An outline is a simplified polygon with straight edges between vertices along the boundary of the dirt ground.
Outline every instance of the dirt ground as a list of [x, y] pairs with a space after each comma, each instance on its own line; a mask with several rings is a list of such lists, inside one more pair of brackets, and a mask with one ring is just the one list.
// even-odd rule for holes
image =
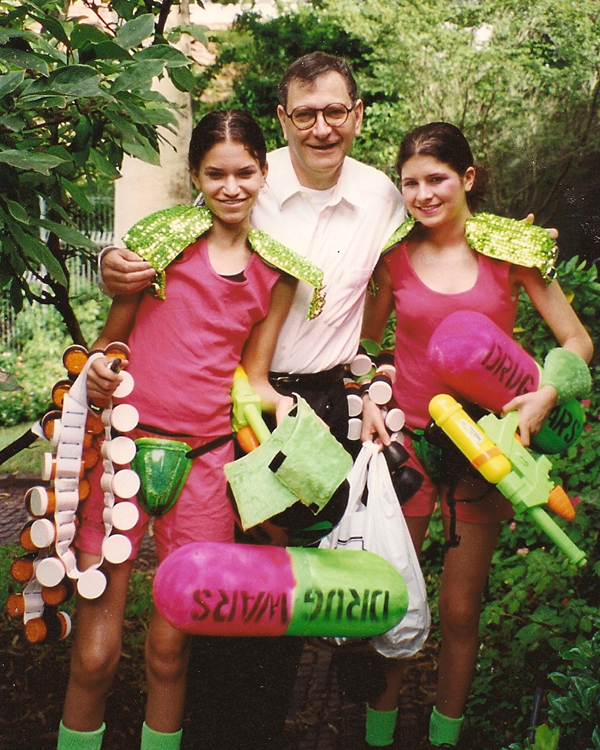
[[[264, 750], [363, 750], [365, 703], [369, 689], [380, 676], [377, 660], [333, 649], [316, 640], [297, 642], [294, 647], [285, 642], [297, 639], [196, 639], [192, 656], [182, 750]], [[0, 747], [15, 750], [54, 750], [68, 673], [71, 636], [64, 642], [31, 646], [24, 641], [20, 627], [3, 612], [0, 616]], [[124, 653], [106, 711], [107, 730], [102, 750], [136, 750], [139, 746], [139, 733], [144, 711], [144, 686], [143, 651], [141, 646], [132, 653]], [[410, 662], [400, 699], [401, 750], [417, 750], [423, 737], [434, 694], [437, 648], [430, 643]], [[4, 476], [0, 476], [0, 544], [13, 542], [27, 517], [22, 498], [27, 487], [38, 482], [33, 478]], [[151, 540], [143, 546], [137, 568], [148, 571], [149, 582], [154, 564]], [[143, 643], [144, 622], [125, 622], [136, 642]], [[273, 739], [285, 718], [283, 737]], [[301, 662], [294, 671], [298, 654]]]

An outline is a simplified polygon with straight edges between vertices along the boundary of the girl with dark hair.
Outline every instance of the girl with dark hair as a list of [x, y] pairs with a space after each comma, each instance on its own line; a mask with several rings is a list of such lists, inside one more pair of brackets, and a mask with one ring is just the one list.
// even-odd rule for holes
[[[135, 437], [181, 438], [192, 448], [211, 448], [194, 459], [186, 482], [173, 508], [154, 518], [154, 534], [159, 562], [179, 546], [192, 541], [232, 542], [234, 537], [234, 518], [222, 466], [235, 457], [230, 435], [231, 390], [235, 368], [241, 361], [253, 387], [261, 395], [264, 408], [281, 417], [292, 406], [291, 398], [278, 394], [268, 383], [268, 370], [279, 330], [288, 312], [299, 278], [315, 287], [311, 315], [319, 314], [321, 271], [262, 232], [251, 229], [249, 217], [267, 175], [265, 142], [259, 127], [247, 113], [238, 110], [214, 112], [203, 118], [193, 132], [188, 161], [193, 182], [204, 197], [204, 207], [179, 206], [155, 213], [135, 225], [124, 238], [127, 245], [151, 263], [158, 275], [151, 291], [114, 299], [106, 324], [92, 349], [103, 353], [111, 341], [127, 341], [131, 357], [121, 363], [133, 377], [135, 387], [126, 400], [139, 411], [140, 420]], [[134, 561], [151, 516], [135, 497], [140, 521], [127, 533], [132, 547], [129, 559], [119, 564], [105, 563], [109, 585], [99, 598], [78, 600], [76, 636], [58, 744], [59, 750], [100, 750], [104, 728], [105, 700], [118, 665], [127, 588]], [[146, 641], [147, 704], [141, 744], [142, 750], [178, 750], [180, 743], [191, 636], [176, 630], [153, 608]], [[75, 543], [80, 571], [98, 563], [102, 552], [104, 502], [100, 481], [102, 466], [89, 478], [94, 490], [81, 510]], [[111, 359], [101, 354], [90, 363], [86, 391], [92, 400], [111, 397], [124, 376], [110, 369]]]
[[[550, 353], [580, 371], [582, 383], [590, 378], [586, 367], [592, 356], [591, 340], [550, 271], [557, 251], [546, 231], [522, 222], [472, 212], [482, 203], [483, 173], [475, 167], [472, 152], [462, 132], [450, 123], [436, 122], [415, 129], [403, 139], [397, 162], [403, 198], [411, 215], [390, 240], [374, 274], [378, 293], [368, 300], [362, 335], [379, 342], [391, 311], [395, 308], [397, 319], [395, 350], [396, 379], [393, 400], [404, 410], [408, 428], [423, 431], [429, 420], [428, 406], [432, 397], [449, 390], [427, 361], [428, 342], [441, 321], [456, 311], [473, 311], [484, 314], [511, 337], [520, 293], [527, 293], [561, 345]], [[402, 506], [416, 550], [420, 552], [437, 499], [440, 503], [446, 540], [460, 538], [459, 545], [446, 547], [439, 599], [439, 617], [442, 637], [436, 703], [432, 714], [427, 747], [456, 747], [479, 647], [478, 632], [481, 600], [501, 522], [513, 517], [513, 505], [489, 484], [466, 476], [457, 483], [453, 498], [478, 501], [455, 503], [455, 534], [451, 534], [451, 513], [447, 487], [436, 485], [415, 455], [416, 443], [404, 442], [411, 455], [410, 463], [426, 476], [421, 489]], [[402, 671], [402, 662], [390, 662], [387, 671], [387, 691], [369, 706], [367, 717], [367, 743], [372, 746], [391, 747]], [[537, 433], [563, 393], [555, 379], [542, 377], [543, 386], [536, 391], [517, 396], [504, 406], [503, 411], [518, 410], [521, 443], [528, 446], [531, 433]], [[379, 410], [366, 395], [363, 416], [363, 438], [391, 442]]]

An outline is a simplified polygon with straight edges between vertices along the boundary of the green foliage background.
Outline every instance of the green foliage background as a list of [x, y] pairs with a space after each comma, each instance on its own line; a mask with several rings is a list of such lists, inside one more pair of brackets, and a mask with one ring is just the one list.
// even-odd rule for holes
[[600, 185], [597, 176], [600, 163], [600, 16], [596, 0], [534, 0], [423, 0], [419, 2], [372, 0], [312, 0], [271, 20], [261, 21], [253, 11], [240, 14], [232, 32], [209, 33], [217, 61], [201, 72], [194, 95], [199, 115], [214, 107], [239, 106], [250, 110], [265, 129], [270, 147], [283, 145], [275, 118], [277, 82], [288, 64], [299, 55], [318, 49], [347, 57], [354, 69], [366, 110], [362, 133], [355, 143], [353, 155], [395, 176], [393, 167], [401, 137], [412, 128], [431, 120], [448, 120], [461, 127], [472, 145], [478, 162], [491, 173], [491, 191], [487, 209], [520, 219], [533, 210], [539, 224], [559, 228], [564, 258], [577, 254], [590, 261], [598, 258]]
[[[600, 117], [600, 15], [597, 0], [430, 0], [385, 2], [381, 0], [311, 0], [264, 22], [254, 11], [242, 12], [232, 30], [209, 33], [215, 63], [203, 69], [172, 48], [164, 32], [163, 3], [139, 0], [113, 0], [116, 20], [95, 31], [65, 18], [62, 5], [52, 0], [18, 3], [0, 2], [0, 285], [21, 314], [23, 337], [0, 356], [0, 368], [16, 373], [25, 390], [0, 395], [0, 425], [29, 424], [47, 408], [52, 384], [64, 376], [61, 351], [77, 337], [92, 341], [104, 317], [107, 302], [94, 294], [69, 300], [65, 258], [78, 247], [94, 251], [77, 229], [77, 216], [90, 211], [89, 197], [115, 178], [124, 152], [155, 162], [158, 142], [157, 125], [173, 126], [173, 114], [150, 86], [154, 75], [167, 75], [183, 90], [193, 89], [197, 118], [210, 109], [235, 105], [250, 110], [263, 126], [270, 149], [284, 144], [275, 118], [277, 81], [291, 60], [317, 48], [347, 57], [357, 76], [367, 115], [352, 154], [392, 174], [400, 138], [411, 128], [428, 120], [447, 119], [463, 128], [480, 162], [492, 175], [489, 209], [519, 219], [531, 210], [542, 225], [559, 227], [565, 264], [560, 267], [561, 284], [600, 349], [600, 291], [596, 264], [600, 234]], [[539, 731], [533, 741], [523, 742], [537, 684], [550, 691], [544, 716], [559, 729], [561, 745], [570, 750], [600, 750], [598, 703], [600, 699], [598, 626], [600, 538], [600, 400], [595, 355], [595, 390], [586, 408], [588, 423], [582, 439], [566, 455], [554, 458], [554, 476], [578, 501], [578, 516], [567, 532], [590, 556], [586, 569], [571, 567], [532, 524], [522, 521], [504, 528], [495, 556], [481, 621], [482, 644], [464, 739], [468, 747], [555, 750], [555, 732]], [[520, 305], [518, 340], [540, 360], [554, 340], [527, 300]], [[56, 309], [41, 324], [27, 303], [37, 297], [24, 272], [38, 274], [41, 262]], [[433, 604], [440, 567], [440, 528], [434, 525], [423, 559]], [[39, 33], [28, 26], [32, 18], [41, 22]], [[48, 212], [41, 212], [39, 197], [45, 198]]]

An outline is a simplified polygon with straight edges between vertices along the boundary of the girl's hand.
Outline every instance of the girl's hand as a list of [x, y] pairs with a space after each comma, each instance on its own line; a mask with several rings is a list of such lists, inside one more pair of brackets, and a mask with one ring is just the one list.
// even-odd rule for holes
[[546, 385], [537, 391], [517, 396], [505, 405], [502, 410], [503, 417], [508, 411], [519, 410], [519, 427], [521, 444], [529, 447], [531, 434], [538, 433], [557, 402], [557, 392], [552, 386]]
[[279, 425], [283, 419], [288, 413], [294, 405], [294, 400], [292, 397], [280, 395], [276, 403], [275, 414], [276, 420], [276, 424]]
[[[110, 398], [121, 382], [123, 377], [118, 373], [112, 370], [111, 365], [115, 362], [115, 358], [101, 357], [97, 357], [91, 364], [88, 370], [87, 377], [87, 394], [89, 399], [106, 399]], [[128, 364], [128, 360], [121, 360], [120, 368], [124, 368]]]
[[362, 422], [361, 437], [361, 442], [371, 441], [376, 442], [377, 437], [381, 443], [387, 447], [391, 442], [391, 438], [387, 431], [381, 409], [369, 397], [367, 393], [363, 398]]

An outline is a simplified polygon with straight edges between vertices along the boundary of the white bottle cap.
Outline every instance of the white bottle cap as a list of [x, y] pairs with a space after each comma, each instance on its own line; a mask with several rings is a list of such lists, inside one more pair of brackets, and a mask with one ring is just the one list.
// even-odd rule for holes
[[117, 497], [127, 499], [136, 495], [140, 487], [140, 481], [139, 477], [135, 471], [128, 469], [124, 469], [116, 472], [112, 480], [112, 490]]
[[112, 409], [110, 419], [113, 427], [120, 432], [128, 432], [136, 427], [139, 421], [139, 414], [136, 408], [130, 404], [119, 404]]
[[132, 376], [129, 372], [125, 370], [121, 370], [119, 374], [122, 378], [121, 382], [114, 392], [112, 396], [119, 398], [125, 398], [130, 395], [133, 390], [134, 386], [134, 380]]
[[54, 462], [54, 455], [50, 452], [43, 453], [41, 473], [41, 477], [43, 481], [49, 481], [52, 477]]
[[373, 402], [379, 405], [383, 405], [388, 403], [392, 396], [392, 390], [391, 381], [389, 378], [382, 375], [376, 375], [369, 386], [369, 396]]
[[84, 598], [91, 600], [98, 598], [104, 593], [107, 585], [107, 579], [105, 574], [99, 568], [89, 568], [81, 574], [77, 582], [77, 592]]
[[133, 503], [126, 501], [122, 501], [115, 504], [112, 509], [112, 523], [115, 528], [121, 531], [126, 531], [132, 529], [136, 524], [139, 518], [139, 512], [137, 506]]
[[132, 549], [132, 545], [129, 539], [125, 536], [121, 534], [114, 534], [105, 538], [102, 545], [102, 549], [105, 559], [112, 564], [119, 564], [126, 561], [130, 556]]
[[43, 549], [50, 546], [54, 542], [56, 534], [54, 524], [48, 519], [43, 518], [35, 521], [32, 525], [30, 531], [31, 539], [34, 545], [39, 549]]
[[360, 395], [356, 393], [347, 394], [348, 407], [349, 417], [358, 417], [362, 412], [363, 404], [362, 399]]
[[349, 419], [348, 424], [348, 440], [359, 440], [362, 428], [362, 420], [355, 417]]
[[387, 413], [385, 417], [385, 422], [386, 426], [390, 432], [397, 432], [402, 429], [405, 423], [405, 414], [401, 409], [397, 408], [391, 408]]
[[42, 486], [36, 486], [31, 489], [27, 495], [30, 511], [33, 516], [40, 517], [44, 516], [48, 511], [49, 500], [46, 488]]
[[133, 459], [137, 450], [135, 442], [131, 438], [124, 436], [119, 436], [109, 441], [105, 441], [102, 446], [106, 445], [106, 451], [109, 457], [115, 464], [120, 465], [129, 464]]
[[65, 567], [59, 558], [55, 557], [47, 557], [40, 561], [36, 566], [35, 570], [36, 578], [42, 586], [52, 587], [58, 585], [63, 579], [65, 575]]
[[60, 639], [62, 640], [70, 635], [72, 628], [72, 622], [70, 617], [68, 613], [62, 610], [57, 613], [59, 617], [63, 618], [63, 632]]
[[367, 374], [373, 367], [373, 362], [370, 356], [366, 354], [360, 353], [355, 356], [350, 365], [350, 370], [357, 378]]

